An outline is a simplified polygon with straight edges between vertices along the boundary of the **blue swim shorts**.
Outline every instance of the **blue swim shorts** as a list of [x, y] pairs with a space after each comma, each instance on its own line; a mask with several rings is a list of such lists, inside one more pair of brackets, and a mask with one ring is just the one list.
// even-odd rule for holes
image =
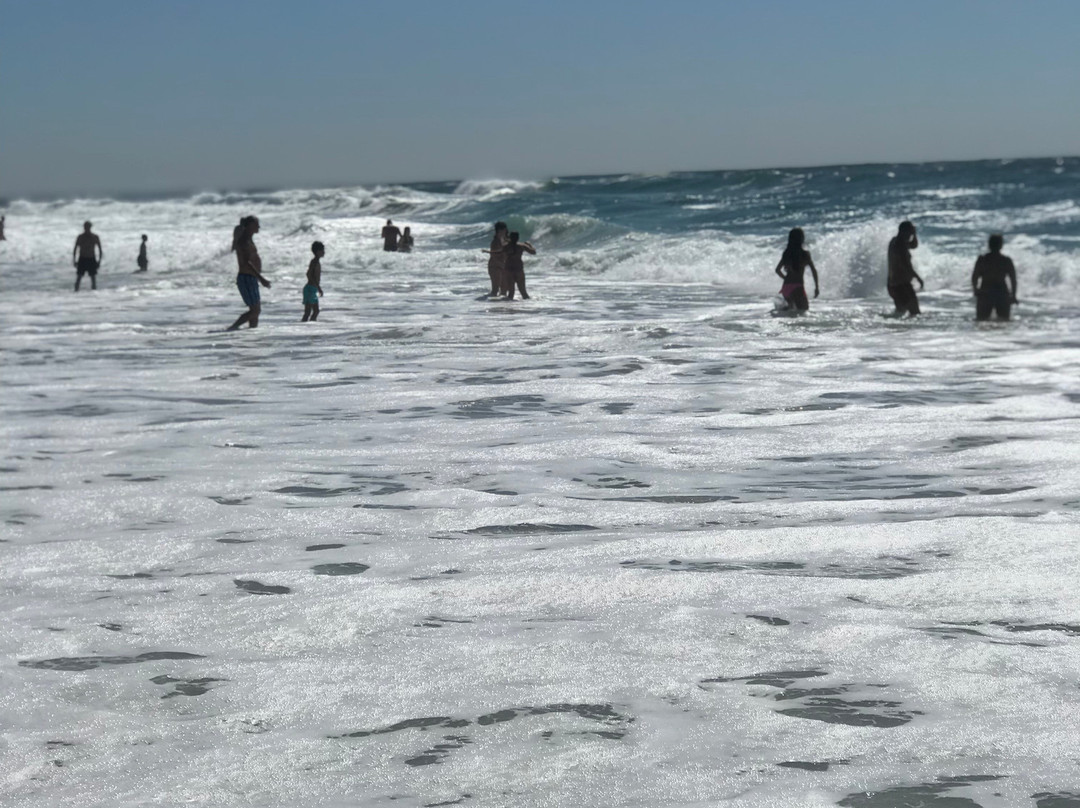
[[303, 288], [303, 304], [308, 305], [318, 305], [319, 301], [318, 294], [318, 287], [312, 284], [306, 284]]
[[238, 273], [236, 282], [238, 289], [245, 304], [250, 307], [260, 305], [261, 299], [258, 279], [253, 275], [245, 273]]

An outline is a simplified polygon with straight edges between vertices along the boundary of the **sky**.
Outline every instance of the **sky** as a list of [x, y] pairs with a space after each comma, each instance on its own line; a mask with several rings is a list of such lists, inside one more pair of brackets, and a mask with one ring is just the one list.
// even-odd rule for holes
[[395, 4], [348, 0], [0, 0], [0, 197], [334, 186], [464, 178], [543, 178], [560, 175], [1066, 155], [1080, 155], [1080, 0], [911, 0], [905, 4], [863, 0], [705, 0], [499, 3], [464, 0]]

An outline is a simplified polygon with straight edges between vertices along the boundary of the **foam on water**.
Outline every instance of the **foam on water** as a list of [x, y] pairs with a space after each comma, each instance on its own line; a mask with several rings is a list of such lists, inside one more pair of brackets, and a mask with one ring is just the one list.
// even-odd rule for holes
[[[527, 267], [532, 301], [483, 303], [485, 229], [459, 206], [415, 224], [418, 253], [382, 254], [378, 234], [386, 198], [417, 205], [488, 204], [449, 184], [365, 192], [286, 191], [224, 199], [11, 204], [0, 270], [4, 458], [0, 458], [0, 651], [0, 802], [6, 806], [183, 804], [268, 805], [970, 806], [1079, 806], [1074, 742], [1080, 731], [1080, 613], [1074, 591], [1080, 568], [1080, 335], [1073, 289], [1076, 254], [1043, 232], [1012, 237], [1024, 302], [1014, 323], [976, 325], [961, 283], [971, 261], [939, 226], [917, 252], [930, 287], [919, 322], [884, 321], [874, 280], [893, 221], [880, 212], [818, 232], [813, 246], [824, 292], [804, 319], [769, 318], [777, 238], [728, 226], [650, 233], [584, 202], [568, 213], [506, 207], [498, 218], [568, 216], [613, 228], [588, 246], [545, 249]], [[257, 332], [217, 333], [241, 311], [227, 243], [237, 216], [261, 215], [260, 249], [273, 282]], [[89, 214], [107, 250], [98, 293], [71, 294], [70, 243]], [[321, 321], [298, 323], [308, 243], [327, 242]], [[617, 177], [603, 187], [681, 197], [709, 195], [705, 179]], [[151, 272], [127, 275], [121, 251], [151, 233]], [[574, 178], [499, 195], [514, 200], [592, 185]]]

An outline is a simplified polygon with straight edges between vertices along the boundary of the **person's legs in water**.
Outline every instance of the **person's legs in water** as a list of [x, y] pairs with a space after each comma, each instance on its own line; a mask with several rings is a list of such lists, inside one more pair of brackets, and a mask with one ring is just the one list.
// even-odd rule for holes
[[793, 306], [796, 310], [804, 312], [808, 310], [809, 304], [805, 289], [804, 287], [800, 286], [792, 291], [790, 298], [788, 299], [789, 305]]
[[499, 269], [489, 266], [488, 270], [491, 283], [491, 291], [489, 295], [491, 297], [496, 297], [501, 291], [501, 273]]
[[976, 321], [985, 321], [990, 318], [993, 308], [993, 304], [986, 290], [980, 290], [977, 295], [976, 302]]
[[308, 322], [311, 318], [312, 309], [312, 305], [305, 303], [304, 306], [304, 312], [302, 318], [302, 322]]
[[237, 277], [237, 286], [244, 302], [249, 306], [249, 310], [240, 316], [227, 330], [237, 330], [246, 321], [251, 329], [257, 327], [261, 304], [258, 281], [253, 275], [241, 273]]
[[510, 276], [507, 280], [507, 299], [514, 300], [514, 289], [515, 283], [520, 293], [522, 299], [529, 299], [525, 285], [525, 277], [523, 269], [516, 269], [506, 273]]
[[317, 302], [311, 305], [312, 313], [311, 311], [310, 321], [316, 321], [318, 317], [320, 309]]

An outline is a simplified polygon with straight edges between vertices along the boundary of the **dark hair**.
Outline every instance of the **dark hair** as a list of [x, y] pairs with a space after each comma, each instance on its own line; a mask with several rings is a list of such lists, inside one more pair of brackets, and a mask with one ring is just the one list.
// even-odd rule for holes
[[1002, 234], [993, 234], [989, 236], [988, 244], [990, 251], [999, 251], [1002, 249], [1004, 240]]
[[798, 271], [802, 263], [805, 252], [803, 248], [805, 237], [803, 230], [800, 228], [793, 228], [789, 233], [787, 246], [784, 251], [782, 258], [782, 263], [787, 267], [792, 270]]
[[143, 240], [147, 240], [148, 238], [146, 234], [142, 234], [141, 239]]
[[320, 241], [316, 241], [312, 243], [311, 248], [313, 254], [317, 254], [320, 251], [324, 251], [325, 249], [323, 243]]
[[387, 218], [386, 225], [389, 226], [392, 224], [392, 220]]
[[93, 225], [92, 224], [89, 220], [83, 222], [84, 229], [89, 228]]
[[509, 233], [509, 239], [511, 244], [516, 244], [519, 240], [520, 237], [518, 231], [514, 231]]
[[497, 221], [494, 227], [496, 232], [499, 232], [501, 230], [507, 230], [507, 224], [501, 221]]
[[909, 234], [915, 232], [915, 227], [911, 221], [905, 220], [899, 226], [899, 233], [902, 234], [908, 233]]

